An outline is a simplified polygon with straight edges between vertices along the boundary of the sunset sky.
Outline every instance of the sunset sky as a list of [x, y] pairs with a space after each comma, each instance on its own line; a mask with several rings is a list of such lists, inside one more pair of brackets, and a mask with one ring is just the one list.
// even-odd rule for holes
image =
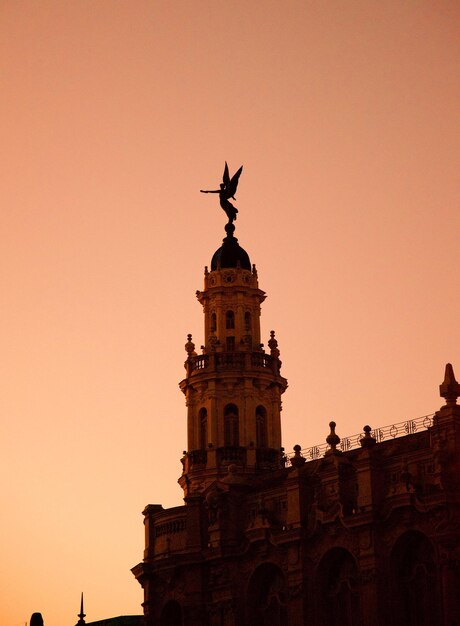
[[203, 314], [194, 292], [203, 287], [203, 270], [222, 241], [226, 219], [216, 196], [199, 194], [199, 188], [218, 188], [226, 159], [232, 172], [244, 164], [237, 195], [236, 235], [258, 269], [260, 286], [269, 294], [261, 312], [264, 342], [275, 328], [288, 387], [283, 404], [283, 443], [288, 450], [324, 442], [332, 418], [341, 436], [431, 413], [442, 405], [438, 387], [448, 360], [460, 376], [459, 212], [458, 207], [460, 2], [445, 0], [0, 0], [1, 253], [0, 296], [0, 481], [0, 625], [24, 626], [34, 611], [42, 612], [46, 626], [74, 626], [83, 592], [88, 621], [141, 612], [142, 591], [129, 569], [143, 559], [143, 507], [148, 503], [181, 504], [180, 458], [186, 445], [186, 407], [177, 383], [184, 377], [185, 339], [190, 331], [198, 348], [203, 340]]

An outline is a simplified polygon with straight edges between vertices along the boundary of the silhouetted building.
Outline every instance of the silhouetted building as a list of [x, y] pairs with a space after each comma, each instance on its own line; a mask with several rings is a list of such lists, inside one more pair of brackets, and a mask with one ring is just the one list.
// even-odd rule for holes
[[186, 378], [179, 384], [186, 397], [188, 421], [188, 448], [181, 460], [183, 469], [179, 482], [184, 492], [184, 505], [165, 510], [160, 504], [150, 504], [144, 509], [146, 542], [143, 562], [132, 569], [144, 592], [145, 626], [452, 626], [460, 624], [460, 408], [456, 403], [460, 388], [449, 365], [440, 392], [446, 403], [436, 414], [385, 428], [366, 427], [359, 437], [340, 441], [332, 421], [326, 444], [302, 452], [299, 445], [288, 460], [281, 446], [281, 396], [288, 384], [280, 373], [281, 363], [273, 330], [265, 353], [260, 335], [260, 306], [266, 295], [259, 287], [256, 270], [233, 234], [234, 226], [229, 223], [223, 244], [212, 257], [210, 272], [205, 268], [204, 289], [196, 294], [204, 310], [204, 346], [198, 355], [190, 334], [186, 346]]
[[130, 616], [120, 616], [86, 623], [86, 626], [143, 626], [144, 621], [142, 615], [132, 615]]

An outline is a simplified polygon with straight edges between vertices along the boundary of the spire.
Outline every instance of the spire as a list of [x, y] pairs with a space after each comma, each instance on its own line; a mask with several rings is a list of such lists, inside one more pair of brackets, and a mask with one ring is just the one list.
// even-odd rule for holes
[[447, 362], [445, 370], [445, 375], [443, 383], [440, 386], [440, 396], [446, 399], [446, 406], [455, 406], [457, 403], [457, 399], [460, 395], [460, 384], [456, 381], [452, 365]]
[[84, 619], [86, 615], [84, 613], [84, 606], [83, 597], [83, 593], [82, 591], [81, 595], [80, 614], [78, 615], [79, 619], [76, 626], [82, 626], [86, 624]]

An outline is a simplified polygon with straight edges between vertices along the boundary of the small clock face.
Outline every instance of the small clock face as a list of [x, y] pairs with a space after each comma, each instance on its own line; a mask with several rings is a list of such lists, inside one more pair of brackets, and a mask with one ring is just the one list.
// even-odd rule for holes
[[225, 272], [223, 275], [223, 282], [226, 283], [230, 283], [234, 282], [235, 276], [233, 272]]

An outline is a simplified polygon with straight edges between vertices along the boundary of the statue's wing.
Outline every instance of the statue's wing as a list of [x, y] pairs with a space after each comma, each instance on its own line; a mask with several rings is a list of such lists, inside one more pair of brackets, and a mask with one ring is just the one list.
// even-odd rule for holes
[[241, 166], [229, 182], [227, 186], [228, 192], [227, 190], [228, 197], [233, 197], [236, 192], [238, 184], [239, 178], [241, 174], [243, 167], [244, 166]]
[[227, 186], [230, 182], [229, 170], [228, 167], [227, 162], [225, 162], [225, 166], [223, 176], [223, 183]]

